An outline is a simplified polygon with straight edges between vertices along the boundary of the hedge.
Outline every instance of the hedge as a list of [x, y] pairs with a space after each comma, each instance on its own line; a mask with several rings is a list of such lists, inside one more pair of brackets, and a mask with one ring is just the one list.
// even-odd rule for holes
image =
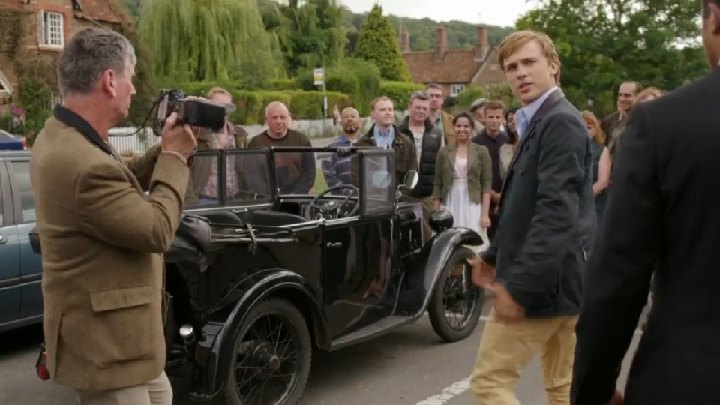
[[381, 81], [379, 90], [380, 94], [389, 98], [393, 101], [396, 110], [404, 110], [407, 108], [409, 99], [412, 93], [415, 91], [424, 89], [424, 85], [419, 83], [409, 82], [387, 81]]
[[[255, 91], [239, 89], [233, 84], [219, 84], [215, 82], [190, 82], [177, 85], [189, 95], [205, 97], [210, 89], [216, 86], [224, 88], [232, 94], [237, 110], [230, 116], [234, 122], [251, 125], [264, 123], [264, 109], [271, 101], [280, 101], [287, 104], [294, 119], [320, 119], [323, 115], [323, 91], [285, 90], [261, 90]], [[328, 117], [330, 117], [332, 107], [336, 102], [339, 106], [353, 104], [348, 96], [339, 92], [327, 91], [328, 103]]]

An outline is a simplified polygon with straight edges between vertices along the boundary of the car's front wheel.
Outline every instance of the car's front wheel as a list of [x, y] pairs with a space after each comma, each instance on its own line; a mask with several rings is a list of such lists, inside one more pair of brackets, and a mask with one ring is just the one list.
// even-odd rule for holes
[[479, 319], [484, 301], [484, 291], [472, 283], [472, 269], [467, 260], [475, 255], [470, 249], [463, 247], [456, 247], [444, 267], [437, 282], [428, 307], [428, 314], [434, 331], [446, 342], [454, 342], [464, 339], [474, 331]]
[[303, 392], [309, 374], [312, 350], [310, 337], [306, 321], [298, 309], [288, 301], [281, 299], [269, 299], [258, 304], [252, 308], [241, 326], [233, 348], [233, 359], [224, 391], [225, 403], [229, 405], [275, 405], [294, 404], [298, 402]]

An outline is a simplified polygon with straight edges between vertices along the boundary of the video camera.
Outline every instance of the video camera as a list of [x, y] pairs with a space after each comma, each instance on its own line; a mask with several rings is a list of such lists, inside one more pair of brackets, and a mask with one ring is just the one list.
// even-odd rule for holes
[[182, 124], [210, 129], [216, 131], [222, 129], [225, 123], [225, 119], [226, 111], [225, 107], [215, 104], [206, 100], [195, 98], [188, 98], [184, 91], [180, 89], [174, 89], [170, 90], [162, 90], [158, 99], [157, 110], [157, 118], [153, 126], [153, 130], [156, 136], [160, 136], [166, 120], [172, 112], [176, 112], [178, 116], [177, 123]]

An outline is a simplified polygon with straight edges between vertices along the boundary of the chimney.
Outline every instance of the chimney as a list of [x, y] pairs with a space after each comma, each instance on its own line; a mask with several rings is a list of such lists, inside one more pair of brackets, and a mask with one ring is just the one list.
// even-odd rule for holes
[[475, 50], [475, 56], [474, 58], [476, 62], [480, 62], [484, 61], [488, 53], [490, 48], [488, 40], [488, 35], [486, 26], [477, 26], [477, 42]]
[[401, 42], [400, 44], [402, 53], [406, 53], [411, 52], [410, 44], [410, 40], [409, 33], [406, 31], [402, 31], [401, 36]]
[[436, 48], [435, 50], [437, 59], [441, 59], [448, 50], [448, 45], [447, 32], [445, 26], [438, 26], [436, 32]]

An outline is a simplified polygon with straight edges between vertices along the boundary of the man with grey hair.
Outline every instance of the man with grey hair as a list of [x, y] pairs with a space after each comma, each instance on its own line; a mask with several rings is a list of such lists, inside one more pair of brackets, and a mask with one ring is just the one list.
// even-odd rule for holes
[[[273, 101], [265, 108], [265, 114], [267, 129], [258, 135], [252, 138], [247, 148], [267, 148], [280, 146], [311, 147], [310, 139], [303, 133], [290, 129], [291, 117], [289, 110], [285, 104], [279, 101]], [[300, 153], [280, 152], [276, 154], [275, 161], [277, 177], [277, 183], [281, 193], [288, 194], [308, 194], [313, 187], [316, 173], [316, 165], [313, 153]]]
[[176, 124], [176, 115], [171, 115], [163, 127], [161, 142], [144, 156], [129, 160], [121, 159], [108, 142], [108, 130], [127, 117], [134, 89], [132, 81], [135, 68], [134, 50], [126, 38], [114, 31], [92, 28], [77, 32], [67, 44], [58, 62], [58, 80], [64, 103], [57, 106], [36, 139], [31, 165], [32, 186], [36, 199], [37, 224], [43, 259], [44, 332], [50, 376], [58, 383], [74, 388], [82, 405], [128, 403], [143, 405], [172, 403], [172, 389], [164, 371], [166, 357], [162, 315], [166, 307], [162, 253], [168, 250], [179, 225], [189, 173], [187, 162], [197, 143], [190, 127]]

